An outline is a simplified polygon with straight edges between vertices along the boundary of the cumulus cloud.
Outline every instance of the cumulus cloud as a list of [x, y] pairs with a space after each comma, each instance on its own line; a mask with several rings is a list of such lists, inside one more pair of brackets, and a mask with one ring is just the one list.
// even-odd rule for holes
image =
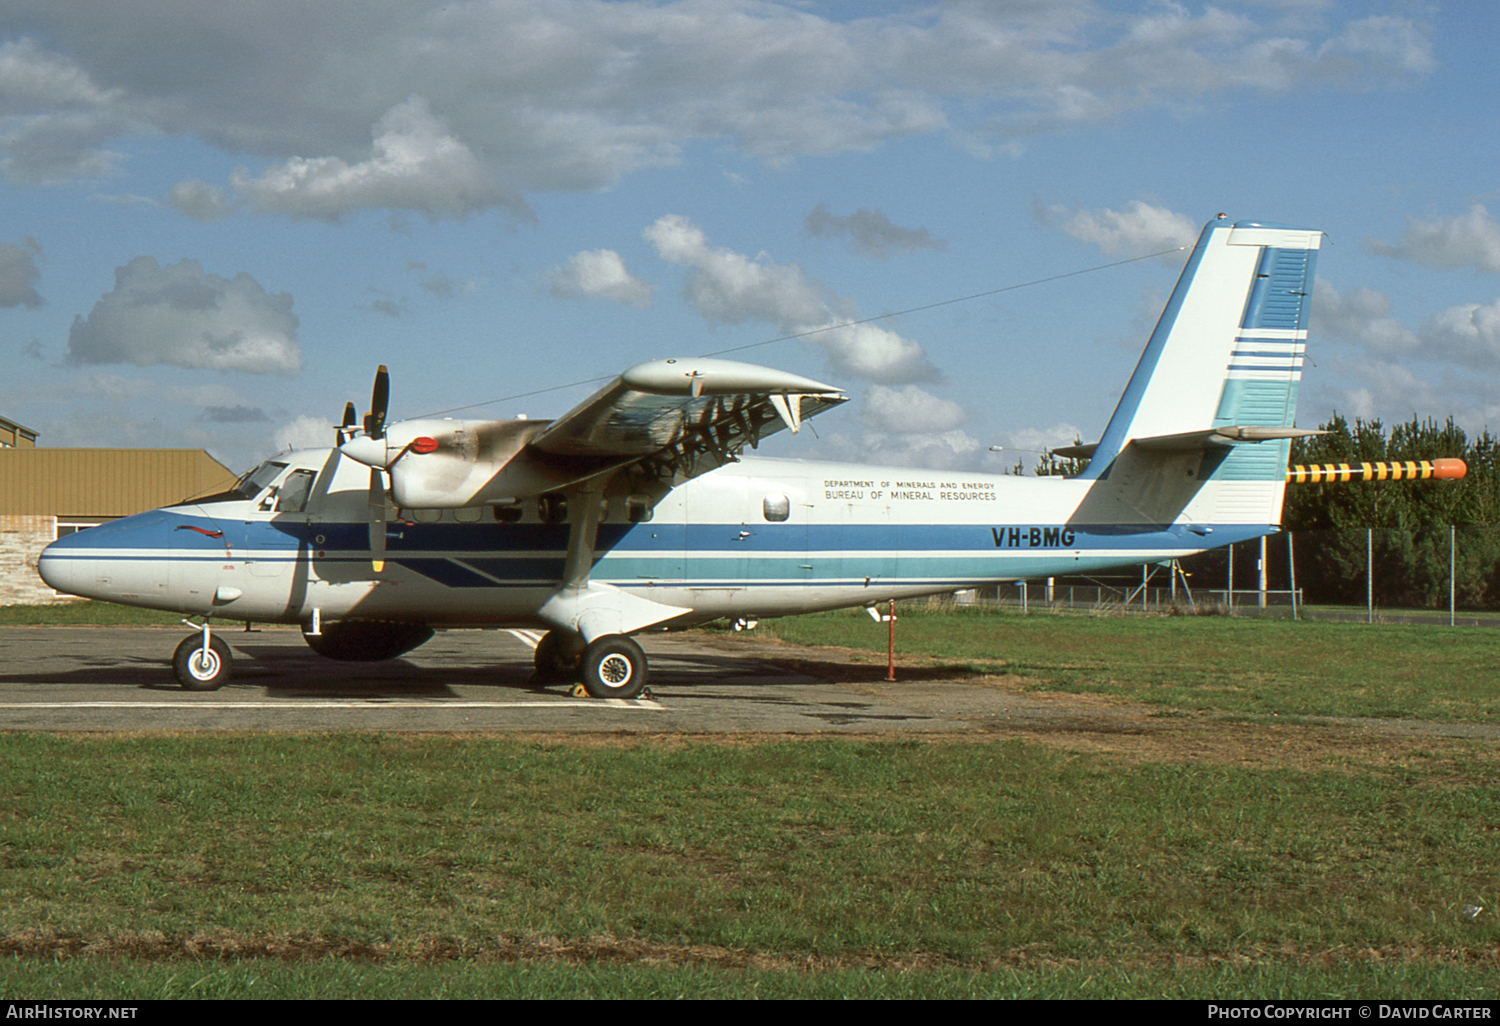
[[1494, 397], [1494, 377], [1500, 369], [1500, 300], [1454, 304], [1409, 327], [1396, 315], [1391, 298], [1375, 290], [1360, 288], [1341, 293], [1319, 278], [1315, 286], [1310, 331], [1310, 373], [1304, 382], [1333, 408], [1350, 415], [1396, 421], [1410, 417], [1417, 410], [1443, 410], [1474, 430], [1494, 423], [1500, 408]]
[[282, 450], [290, 450], [322, 448], [332, 445], [334, 441], [334, 430], [329, 419], [314, 416], [302, 415], [283, 422], [271, 432], [271, 443], [273, 447]]
[[415, 96], [388, 111], [376, 125], [371, 157], [353, 164], [334, 156], [313, 158], [295, 157], [252, 178], [243, 169], [233, 176], [234, 189], [260, 209], [300, 216], [337, 220], [359, 208], [415, 209], [436, 217], [459, 217], [484, 208], [499, 207], [529, 219], [532, 212], [520, 195], [501, 186], [464, 143], [454, 137], [444, 122], [433, 115], [425, 98]]
[[239, 207], [239, 203], [228, 197], [223, 189], [200, 181], [186, 181], [175, 184], [169, 192], [167, 198], [169, 205], [179, 212], [195, 220], [208, 221], [221, 220], [231, 214]]
[[1318, 335], [1356, 343], [1362, 347], [1375, 352], [1391, 354], [1413, 352], [1421, 345], [1418, 337], [1392, 314], [1392, 305], [1388, 296], [1375, 290], [1358, 288], [1342, 294], [1319, 277], [1315, 282], [1309, 322], [1310, 330]]
[[944, 432], [959, 428], [970, 419], [967, 411], [958, 403], [940, 398], [914, 384], [897, 389], [876, 385], [866, 391], [863, 418], [870, 426], [885, 433], [902, 434]]
[[204, 272], [197, 260], [188, 259], [163, 268], [151, 256], [141, 256], [116, 269], [114, 289], [100, 298], [87, 318], [76, 317], [69, 334], [67, 360], [72, 365], [126, 363], [262, 373], [296, 374], [302, 367], [302, 354], [296, 337], [297, 319], [292, 312], [292, 298], [287, 294], [268, 295], [250, 275], [240, 272], [232, 280]]
[[1500, 272], [1500, 225], [1491, 217], [1483, 205], [1475, 204], [1466, 213], [1448, 218], [1425, 220], [1410, 218], [1405, 232], [1394, 245], [1370, 239], [1366, 246], [1378, 253], [1435, 267], [1446, 268], [1472, 267], [1481, 271]]
[[1136, 199], [1122, 211], [1105, 210], [1089, 211], [1072, 209], [1062, 206], [1044, 207], [1038, 204], [1033, 211], [1043, 224], [1056, 227], [1079, 241], [1097, 246], [1106, 254], [1132, 256], [1165, 250], [1175, 251], [1185, 246], [1193, 245], [1199, 233], [1199, 226], [1187, 216]]
[[886, 384], [938, 380], [941, 376], [918, 343], [873, 323], [853, 324], [852, 303], [834, 295], [826, 287], [808, 280], [797, 264], [777, 264], [764, 254], [753, 259], [727, 248], [713, 248], [700, 228], [681, 215], [664, 215], [642, 233], [666, 261], [690, 267], [692, 273], [683, 290], [686, 299], [705, 319], [730, 324], [758, 321], [770, 324], [783, 335], [807, 335], [806, 342], [820, 348], [835, 372]]
[[1438, 351], [1452, 360], [1472, 367], [1492, 370], [1500, 367], [1500, 298], [1488, 304], [1471, 303], [1455, 305], [1440, 311], [1425, 323], [1423, 334]]
[[43, 300], [35, 287], [40, 278], [35, 259], [41, 255], [41, 246], [35, 239], [27, 237], [21, 244], [9, 243], [0, 244], [0, 307], [13, 307], [22, 306], [33, 308], [43, 305]]
[[831, 213], [827, 203], [821, 202], [806, 216], [804, 231], [812, 237], [830, 237], [842, 239], [858, 254], [882, 258], [888, 256], [892, 250], [911, 251], [922, 249], [946, 249], [946, 241], [934, 238], [926, 228], [906, 228], [894, 224], [878, 209], [861, 208], [850, 215], [839, 217]]
[[528, 217], [521, 195], [533, 191], [599, 189], [641, 168], [671, 164], [694, 144], [728, 145], [773, 165], [807, 155], [861, 152], [919, 134], [944, 134], [969, 152], [1003, 151], [1038, 133], [1117, 123], [1139, 111], [1194, 112], [1242, 93], [1297, 95], [1315, 88], [1365, 89], [1409, 82], [1434, 68], [1428, 26], [1399, 16], [1288, 18], [1273, 5], [1248, 5], [1246, 14], [1160, 3], [1127, 12], [1089, 3], [894, 5], [852, 18], [825, 16], [817, 6], [720, 0], [554, 0], [537, 4], [418, 0], [393, 5], [357, 0], [322, 0], [312, 13], [303, 5], [154, 0], [147, 32], [135, 7], [68, 0], [13, 0], [7, 6], [0, 55], [0, 172], [17, 181], [109, 174], [126, 158], [106, 144], [153, 134], [187, 136], [267, 163], [232, 179], [249, 204], [294, 216], [335, 218], [372, 205], [447, 217], [489, 207]]
[[651, 306], [652, 286], [627, 272], [622, 256], [612, 250], [600, 249], [577, 253], [563, 266], [554, 270], [548, 277], [548, 292], [556, 298], [573, 299], [599, 298], [637, 307]]
[[152, 133], [153, 129], [121, 90], [100, 88], [87, 70], [68, 56], [47, 50], [29, 37], [0, 42], [0, 96], [5, 96], [5, 111], [0, 117], [0, 173], [11, 181], [30, 183], [61, 181], [78, 176], [103, 177], [115, 173], [122, 156], [101, 146], [111, 138]]

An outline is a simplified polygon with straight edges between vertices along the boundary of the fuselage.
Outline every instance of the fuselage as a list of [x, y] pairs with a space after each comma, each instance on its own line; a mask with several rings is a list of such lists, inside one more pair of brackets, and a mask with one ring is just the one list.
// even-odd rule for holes
[[[685, 482], [658, 498], [610, 492], [598, 533], [590, 579], [684, 611], [673, 626], [723, 617], [770, 617], [1165, 560], [1268, 533], [1273, 525], [1211, 523], [1212, 498], [1167, 524], [1090, 522], [1085, 498], [1096, 482], [749, 458]], [[436, 626], [540, 626], [537, 613], [564, 577], [571, 510], [533, 498], [509, 504], [440, 510], [399, 510], [386, 520], [384, 567], [377, 572], [371, 559], [369, 470], [333, 450], [308, 450], [276, 457], [246, 477], [236, 492], [132, 516], [62, 538], [43, 550], [38, 570], [57, 592], [191, 614], [260, 622], [306, 623], [312, 616], [421, 622]]]

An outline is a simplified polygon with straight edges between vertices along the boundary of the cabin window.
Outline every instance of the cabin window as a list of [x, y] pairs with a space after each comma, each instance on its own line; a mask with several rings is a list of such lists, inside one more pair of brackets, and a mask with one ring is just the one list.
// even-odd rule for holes
[[524, 511], [522, 504], [518, 499], [510, 502], [494, 505], [494, 518], [501, 523], [519, 523], [523, 519]]
[[654, 515], [654, 509], [648, 497], [642, 496], [630, 496], [626, 502], [627, 515], [630, 522], [639, 523], [650, 521]]
[[790, 512], [790, 500], [785, 494], [777, 493], [767, 494], [763, 501], [763, 514], [766, 521], [771, 522], [783, 522], [788, 520]]
[[438, 509], [427, 509], [416, 509], [408, 511], [413, 520], [418, 523], [434, 523], [439, 522], [442, 518], [442, 510]]
[[454, 510], [454, 518], [456, 522], [463, 523], [476, 523], [480, 521], [484, 512], [481, 507], [461, 507]]

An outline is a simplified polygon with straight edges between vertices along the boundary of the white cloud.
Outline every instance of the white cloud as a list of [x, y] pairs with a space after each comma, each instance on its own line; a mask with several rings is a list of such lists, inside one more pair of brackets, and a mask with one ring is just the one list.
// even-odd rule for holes
[[13, 0], [0, 18], [0, 90], [9, 105], [0, 119], [0, 171], [19, 181], [108, 174], [125, 158], [104, 145], [149, 134], [193, 136], [228, 153], [255, 155], [269, 166], [235, 177], [254, 204], [294, 216], [336, 218], [363, 206], [388, 207], [448, 217], [491, 206], [525, 217], [525, 192], [600, 189], [641, 168], [671, 164], [693, 144], [728, 145], [773, 165], [809, 155], [861, 152], [913, 135], [943, 134], [969, 152], [1012, 151], [1029, 136], [1091, 124], [1115, 124], [1139, 111], [1193, 112], [1246, 92], [1295, 96], [1315, 88], [1362, 88], [1407, 82], [1433, 69], [1429, 27], [1409, 17], [1296, 18], [1263, 3], [1236, 15], [1210, 5], [1197, 14], [1170, 2], [1124, 11], [1089, 2], [886, 6], [838, 20], [819, 6], [733, 0], [551, 0], [527, 4], [472, 0], [409, 0], [400, 4], [323, 0], [313, 7], [246, 0], [232, 4], [153, 0], [147, 20], [136, 6], [77, 0]]
[[872, 323], [850, 324], [860, 318], [846, 314], [852, 305], [817, 283], [809, 282], [797, 264], [775, 264], [764, 253], [754, 259], [727, 249], [711, 247], [704, 233], [682, 215], [665, 215], [642, 232], [664, 260], [689, 267], [692, 271], [683, 293], [696, 310], [708, 320], [732, 324], [754, 321], [767, 322], [783, 335], [806, 335], [805, 341], [821, 349], [835, 372], [890, 385], [941, 378], [919, 344]]
[[1465, 214], [1431, 220], [1409, 219], [1406, 231], [1394, 246], [1371, 239], [1366, 246], [1377, 252], [1393, 257], [1410, 260], [1429, 266], [1445, 268], [1472, 267], [1487, 272], [1500, 272], [1500, 225], [1492, 219], [1483, 205], [1475, 204]]
[[1453, 306], [1438, 312], [1424, 325], [1423, 335], [1437, 351], [1454, 361], [1473, 367], [1491, 370], [1500, 369], [1500, 298], [1488, 304], [1468, 303]]
[[913, 384], [897, 389], [876, 385], [866, 391], [862, 418], [873, 428], [887, 434], [909, 434], [943, 432], [959, 429], [969, 418], [967, 411], [958, 403], [940, 398]]
[[1320, 277], [1315, 282], [1308, 330], [1315, 335], [1353, 342], [1365, 349], [1380, 353], [1395, 354], [1415, 351], [1421, 345], [1418, 336], [1391, 314], [1392, 305], [1388, 295], [1362, 287], [1342, 294]]
[[605, 299], [637, 307], [651, 306], [652, 292], [651, 286], [628, 272], [621, 256], [613, 250], [600, 249], [577, 253], [563, 266], [554, 270], [548, 277], [548, 290], [555, 298], [594, 298]]
[[239, 204], [228, 197], [223, 189], [200, 181], [182, 181], [173, 186], [167, 197], [168, 203], [180, 213], [196, 220], [207, 221], [221, 220], [233, 213]]
[[425, 98], [413, 97], [389, 110], [375, 126], [372, 156], [352, 164], [334, 156], [311, 158], [295, 157], [254, 177], [242, 170], [233, 175], [233, 187], [259, 209], [293, 215], [336, 220], [359, 208], [415, 209], [436, 217], [460, 217], [481, 209], [499, 207], [529, 219], [532, 213], [520, 195], [499, 185], [497, 175], [483, 166], [470, 149], [450, 133], [445, 123], [432, 115]]
[[304, 415], [281, 423], [269, 433], [270, 449], [287, 450], [325, 448], [334, 444], [335, 432], [330, 419]]
[[1035, 212], [1042, 223], [1055, 226], [1078, 241], [1097, 246], [1106, 254], [1134, 256], [1166, 250], [1170, 259], [1181, 247], [1192, 246], [1199, 233], [1199, 226], [1187, 216], [1136, 199], [1122, 211], [1105, 210], [1095, 211], [1073, 210], [1062, 206], [1036, 207]]
[[36, 258], [41, 255], [41, 248], [35, 239], [29, 237], [20, 244], [8, 243], [0, 244], [0, 307], [24, 306], [34, 308], [43, 305], [43, 299], [35, 288], [40, 276], [36, 264]]
[[1437, 65], [1424, 29], [1412, 20], [1394, 16], [1374, 16], [1349, 22], [1336, 37], [1323, 44], [1318, 53], [1320, 61], [1331, 69], [1335, 68], [1346, 75], [1357, 77], [1374, 73], [1398, 78], [1405, 75], [1426, 74], [1435, 70]]
[[204, 272], [196, 260], [187, 259], [163, 269], [151, 256], [141, 256], [116, 269], [116, 286], [98, 301], [87, 318], [76, 317], [69, 334], [67, 362], [71, 364], [128, 363], [264, 373], [296, 374], [302, 367], [302, 355], [296, 336], [297, 321], [289, 294], [269, 295], [243, 271], [230, 280]]
[[5, 110], [0, 119], [0, 172], [9, 180], [32, 183], [59, 181], [78, 176], [101, 177], [115, 173], [122, 156], [99, 145], [112, 138], [150, 133], [154, 131], [119, 89], [101, 89], [86, 70], [70, 57], [44, 50], [35, 40], [22, 38], [0, 43], [0, 96], [5, 97]]

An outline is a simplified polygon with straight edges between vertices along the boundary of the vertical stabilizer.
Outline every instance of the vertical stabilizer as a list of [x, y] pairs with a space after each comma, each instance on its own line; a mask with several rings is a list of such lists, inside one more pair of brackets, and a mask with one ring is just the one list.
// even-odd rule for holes
[[1071, 522], [1184, 526], [1205, 537], [1218, 526], [1261, 534], [1280, 522], [1291, 436], [1297, 393], [1304, 358], [1314, 265], [1322, 233], [1288, 226], [1217, 220], [1206, 225], [1082, 478], [1094, 482]]
[[[1206, 224], [1083, 477], [1104, 477], [1130, 441], [1181, 436], [1225, 426], [1291, 428], [1304, 355], [1314, 268], [1321, 232], [1279, 225], [1220, 219]], [[1284, 480], [1287, 442], [1283, 440], [1236, 446], [1212, 475], [1219, 479]]]

